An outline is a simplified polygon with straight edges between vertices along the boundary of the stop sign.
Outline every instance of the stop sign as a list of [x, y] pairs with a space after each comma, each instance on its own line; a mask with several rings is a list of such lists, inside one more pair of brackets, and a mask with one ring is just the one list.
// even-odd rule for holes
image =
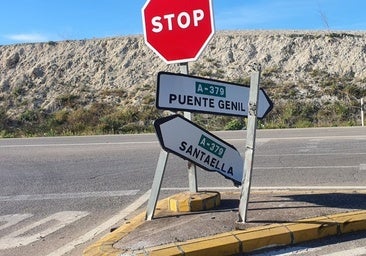
[[167, 63], [178, 63], [182, 62], [195, 61], [213, 36], [214, 32], [214, 26], [211, 0], [147, 0], [142, 9], [142, 14], [143, 20], [145, 41], [147, 45], [163, 59]]

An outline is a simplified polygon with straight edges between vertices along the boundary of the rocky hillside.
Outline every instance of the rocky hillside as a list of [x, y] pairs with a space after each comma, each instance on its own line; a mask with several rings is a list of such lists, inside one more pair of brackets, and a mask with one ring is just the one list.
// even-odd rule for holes
[[[148, 105], [154, 105], [156, 76], [159, 71], [179, 72], [179, 65], [167, 65], [146, 46], [142, 36], [130, 36], [114, 38], [74, 41], [51, 42], [0, 46], [0, 111], [8, 118], [16, 119], [27, 111], [33, 110], [50, 113], [77, 106], [87, 107], [96, 102], [121, 107]], [[252, 63], [260, 63], [262, 67], [262, 86], [266, 88], [275, 103], [290, 99], [302, 102], [314, 101], [321, 104], [342, 100], [353, 101], [365, 96], [366, 68], [366, 32], [340, 32], [284, 31], [233, 31], [229, 32], [218, 32], [198, 60], [189, 64], [191, 74], [248, 84]]]

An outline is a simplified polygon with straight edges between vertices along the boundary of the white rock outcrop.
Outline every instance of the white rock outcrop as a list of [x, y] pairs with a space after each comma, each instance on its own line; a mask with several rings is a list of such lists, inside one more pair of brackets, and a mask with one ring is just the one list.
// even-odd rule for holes
[[[80, 105], [87, 106], [95, 102], [105, 102], [122, 106], [143, 104], [141, 99], [149, 95], [154, 98], [156, 77], [159, 71], [179, 72], [179, 65], [167, 65], [146, 46], [142, 36], [123, 37], [74, 41], [51, 42], [0, 46], [0, 106], [9, 116], [16, 116], [28, 109], [37, 109], [48, 112], [56, 111], [63, 107], [60, 101], [75, 97]], [[280, 87], [286, 85], [296, 89], [295, 96], [301, 99], [310, 93], [318, 100], [329, 100], [337, 96], [323, 94], [319, 84], [319, 75], [339, 77], [347, 77], [349, 82], [365, 89], [366, 75], [366, 32], [314, 31], [223, 31], [216, 34], [197, 62], [188, 64], [192, 74], [200, 75], [230, 81], [244, 81], [250, 75], [252, 63], [261, 63], [264, 82]]]

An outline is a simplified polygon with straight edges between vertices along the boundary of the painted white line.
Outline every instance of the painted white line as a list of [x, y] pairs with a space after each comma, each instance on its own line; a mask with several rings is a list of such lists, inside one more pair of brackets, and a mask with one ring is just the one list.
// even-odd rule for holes
[[13, 215], [8, 215], [0, 216], [0, 223], [4, 222], [4, 224], [0, 226], [0, 230], [2, 230], [14, 225], [24, 220], [33, 216], [33, 214], [11, 214]]
[[360, 164], [360, 171], [366, 171], [366, 164]]
[[[0, 148], [6, 148], [29, 147], [46, 147], [69, 146], [86, 146], [109, 145], [123, 145], [146, 144], [160, 144], [156, 139], [152, 141], [142, 141], [112, 142], [103, 142], [81, 143], [54, 143], [36, 144], [32, 144], [24, 145], [26, 144], [4, 145], [0, 145]], [[302, 136], [296, 137], [277, 137], [261, 138], [257, 138], [257, 142], [263, 141], [264, 143], [268, 142], [272, 140], [308, 140], [313, 141], [331, 139], [351, 139], [353, 138], [358, 140], [366, 138], [366, 135], [341, 135], [339, 136], [324, 136], [318, 137], [312, 136], [306, 137]], [[3, 142], [10, 141], [16, 141], [23, 142], [23, 139], [2, 139]], [[245, 141], [245, 138], [233, 138], [231, 139], [226, 139], [229, 141]], [[89, 137], [92, 138], [96, 136], [73, 136], [76, 138], [82, 137], [85, 138]], [[143, 136], [146, 134], [135, 134], [132, 136]], [[121, 136], [129, 136], [127, 135], [118, 135]], [[243, 133], [243, 136], [246, 136], [245, 133]], [[33, 142], [35, 140], [38, 138], [34, 138]], [[115, 137], [118, 139], [118, 136]]]
[[43, 144], [39, 144], [19, 145], [0, 145], [0, 148], [15, 148], [40, 147], [60, 147], [79, 146], [86, 146], [115, 145], [127, 145], [146, 144], [154, 144], [159, 145], [158, 141], [144, 141], [140, 142], [111, 142], [91, 143], [67, 143]]
[[300, 255], [304, 254], [309, 255], [309, 253], [319, 251], [317, 250], [321, 250], [317, 248], [309, 248], [301, 246], [292, 246], [294, 247], [286, 248], [274, 249], [269, 252], [263, 252], [256, 254], [255, 253], [252, 255], [269, 256], [285, 256]]
[[320, 139], [312, 139], [304, 146], [306, 147], [304, 147], [299, 150], [300, 153], [304, 153], [309, 152], [312, 150], [317, 149], [319, 146], [320, 141], [323, 141]]
[[[265, 138], [260, 138], [256, 139], [256, 145], [260, 144], [259, 145], [267, 143], [271, 141], [271, 139]], [[245, 142], [246, 140], [246, 138], [232, 138], [230, 139], [226, 139], [227, 142], [231, 142], [229, 141], [234, 142], [232, 141], [241, 142]]]
[[97, 236], [105, 231], [109, 229], [126, 217], [134, 212], [147, 201], [150, 195], [150, 189], [148, 191], [127, 207], [111, 218], [105, 222], [83, 235], [53, 252], [46, 256], [60, 256], [65, 254], [76, 248], [76, 246], [86, 242]]
[[111, 191], [89, 192], [70, 193], [48, 194], [42, 194], [24, 195], [4, 196], [0, 196], [0, 201], [4, 202], [7, 201], [18, 201], [51, 200], [68, 199], [98, 197], [109, 197], [128, 196], [135, 195], [140, 191], [138, 190], [123, 190], [121, 191]]
[[[48, 235], [64, 227], [69, 224], [78, 220], [88, 215], [88, 212], [82, 212], [66, 211], [64, 212], [59, 212], [32, 224], [8, 234], [0, 239], [0, 250], [15, 248], [21, 246], [25, 246], [43, 238]], [[47, 228], [43, 230], [46, 226]]]
[[280, 256], [302, 255], [308, 255], [329, 256], [345, 256], [343, 255], [351, 256], [364, 256], [366, 253], [366, 247], [360, 247], [351, 249], [343, 250], [331, 253], [328, 252], [324, 254], [320, 252], [329, 248], [328, 244], [327, 246], [322, 246], [311, 248], [313, 247], [304, 247], [300, 246], [274, 250], [270, 252], [262, 253], [259, 255], [264, 256], [275, 256], [273, 255]]
[[359, 248], [355, 248], [341, 251], [332, 253], [328, 253], [324, 255], [331, 256], [345, 256], [343, 255], [352, 256], [362, 256], [366, 255], [366, 247], [357, 247]]
[[251, 190], [259, 190], [257, 191], [266, 190], [270, 191], [281, 190], [326, 190], [333, 191], [346, 190], [355, 191], [362, 190], [366, 190], [366, 186], [282, 186], [276, 187], [272, 186], [274, 187], [251, 187]]
[[[345, 190], [357, 191], [358, 190], [366, 190], [366, 186], [277, 186], [279, 187], [271, 186], [266, 186], [262, 187], [256, 186], [252, 186], [250, 191], [264, 191], [268, 190], [269, 191], [290, 190], [328, 190], [332, 191]], [[236, 191], [240, 192], [239, 188], [232, 186], [234, 187], [199, 187], [198, 190], [201, 191], [224, 191], [229, 190]], [[172, 188], [166, 187], [168, 188], [161, 188], [161, 191], [189, 191], [189, 187], [182, 187]]]
[[[234, 187], [199, 187], [199, 191], [212, 190], [238, 190], [239, 192], [238, 188]], [[180, 187], [172, 188], [166, 187], [168, 188], [161, 188], [161, 191], [189, 191], [189, 188], [187, 187]]]
[[294, 166], [292, 167], [255, 167], [252, 169], [261, 170], [273, 170], [290, 169], [336, 169], [334, 168], [340, 169], [338, 168], [344, 169], [359, 168], [359, 166]]
[[[5, 145], [0, 145], [0, 148], [14, 148], [25, 147], [23, 148], [32, 147], [57, 147], [78, 146], [95, 146], [116, 145], [126, 145], [147, 144], [154, 144], [159, 145], [159, 143], [156, 139], [156, 141], [145, 141], [117, 142], [103, 142], [81, 143], [56, 143], [34, 144], [27, 144]], [[270, 141], [272, 139], [263, 138], [259, 138], [261, 139], [257, 139], [257, 146], [264, 144]], [[240, 138], [236, 139], [235, 138], [231, 139], [227, 139], [227, 141], [238, 142], [243, 141], [244, 143], [245, 139], [244, 138]]]
[[346, 153], [338, 152], [340, 153], [302, 153], [298, 152], [300, 153], [291, 153], [285, 154], [287, 153], [281, 154], [256, 154], [257, 157], [267, 157], [274, 156], [272, 157], [285, 156], [304, 156], [302, 155], [311, 156], [346, 156], [351, 155], [349, 156], [362, 155], [366, 155], [366, 152], [362, 152]]
[[332, 136], [321, 136], [317, 137], [315, 136], [311, 136], [307, 137], [301, 136], [295, 137], [297, 136], [291, 137], [280, 137], [283, 135], [279, 135], [279, 137], [270, 137], [267, 139], [276, 140], [313, 140], [317, 139], [321, 140], [338, 139], [355, 139], [359, 140], [361, 139], [365, 139], [366, 137], [365, 135], [344, 135], [336, 136], [338, 135]]

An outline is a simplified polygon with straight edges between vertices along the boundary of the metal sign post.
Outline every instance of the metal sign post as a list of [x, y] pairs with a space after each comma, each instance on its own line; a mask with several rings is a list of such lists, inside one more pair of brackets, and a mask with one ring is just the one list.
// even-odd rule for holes
[[238, 223], [240, 224], [246, 222], [246, 218], [248, 206], [252, 174], [254, 155], [256, 134], [257, 120], [258, 97], [260, 74], [260, 67], [258, 67], [258, 70], [252, 74], [251, 79], [250, 89], [249, 104], [249, 110], [247, 131], [247, 135], [245, 152], [244, 171], [243, 169], [244, 177], [242, 183], [240, 199], [239, 210], [239, 218]]
[[[188, 74], [188, 61], [193, 61], [197, 59], [214, 35], [214, 20], [213, 15], [212, 0], [194, 1], [172, 1], [172, 4], [166, 4], [166, 0], [147, 0], [141, 11], [142, 15], [145, 43], [160, 57], [168, 64], [180, 63], [181, 74]], [[162, 149], [159, 158], [156, 170], [146, 213], [146, 219], [151, 220], [153, 216], [160, 191], [162, 179], [164, 174], [168, 157], [168, 153]], [[188, 161], [189, 188], [191, 193], [197, 193], [197, 185], [196, 166]], [[184, 116], [191, 121], [191, 113], [185, 111]]]
[[156, 206], [160, 191], [163, 177], [165, 171], [169, 153], [161, 149], [156, 169], [153, 181], [150, 197], [147, 206], [146, 214], [145, 219], [148, 220], [152, 220]]
[[[189, 190], [191, 193], [195, 193], [198, 191], [197, 178], [196, 165], [189, 161], [188, 160], [187, 166], [188, 170]], [[185, 62], [180, 64], [180, 73], [182, 74], [187, 75], [189, 74], [188, 63], [189, 62]], [[192, 116], [191, 112], [184, 112], [184, 117], [191, 121], [192, 120]]]
[[365, 99], [361, 98], [361, 119], [362, 127], [364, 127], [364, 112], [366, 108], [366, 105], [364, 104], [364, 100]]
[[[160, 192], [162, 180], [164, 175], [169, 154], [166, 150], [161, 149], [155, 173], [153, 182], [150, 197], [147, 206], [146, 214], [145, 219], [148, 220], [152, 220], [155, 210], [157, 202]], [[188, 169], [189, 189], [191, 193], [195, 193], [198, 191], [197, 180], [196, 165], [188, 161]], [[180, 70], [182, 74], [188, 74], [188, 63], [180, 63]], [[189, 120], [191, 120], [191, 112], [184, 112], [184, 116]]]

